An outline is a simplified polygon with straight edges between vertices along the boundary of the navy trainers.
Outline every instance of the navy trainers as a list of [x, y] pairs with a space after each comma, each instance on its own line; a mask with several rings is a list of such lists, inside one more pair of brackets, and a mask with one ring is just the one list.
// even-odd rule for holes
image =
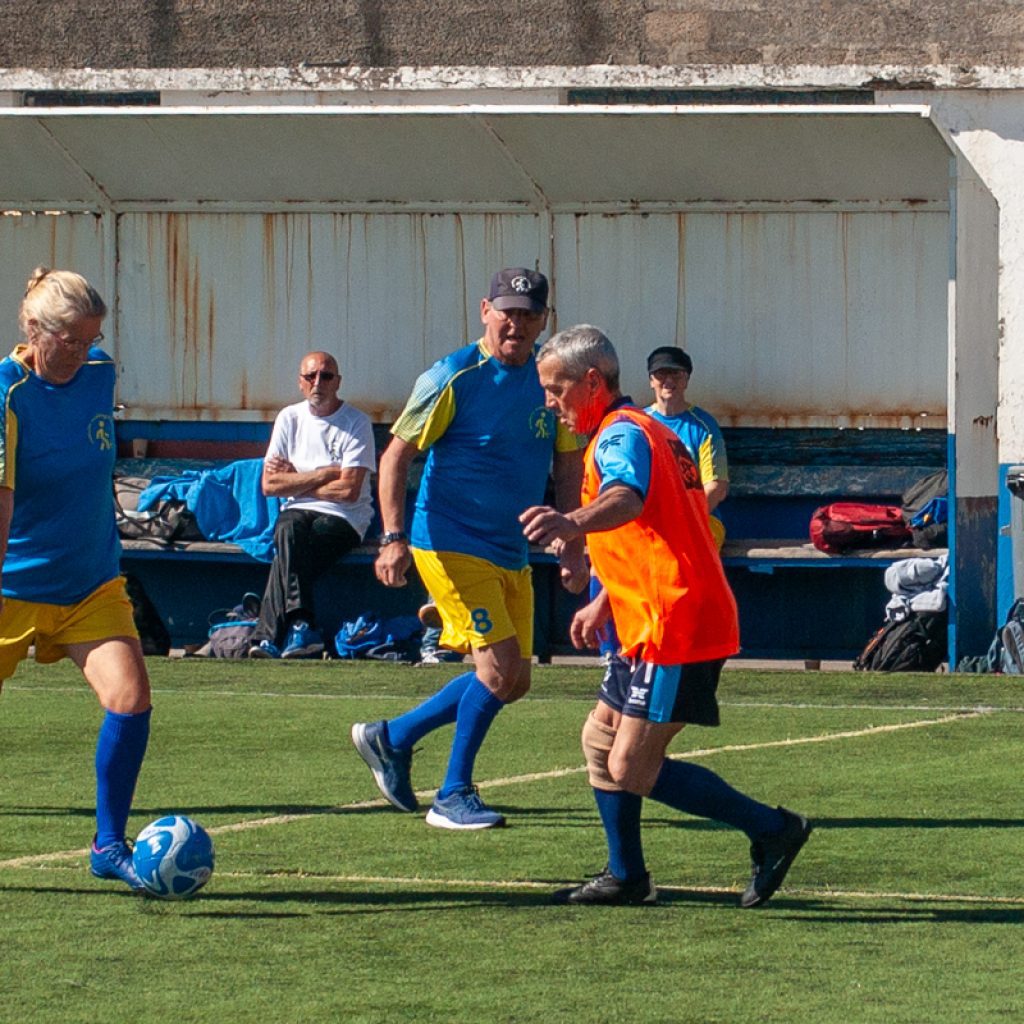
[[307, 658], [321, 656], [324, 650], [324, 642], [321, 632], [303, 621], [296, 621], [291, 626], [286, 644], [280, 656], [285, 659]]
[[782, 883], [792, 863], [814, 829], [805, 817], [778, 807], [786, 822], [782, 832], [774, 836], [763, 837], [751, 844], [752, 875], [750, 882], [741, 897], [740, 904], [743, 908], [752, 908], [763, 904], [769, 900]]
[[384, 720], [373, 723], [354, 723], [351, 730], [352, 741], [357, 751], [369, 767], [380, 792], [397, 809], [408, 812], [415, 812], [419, 805], [411, 784], [411, 766], [412, 752], [390, 746], [384, 739]]
[[631, 881], [624, 881], [616, 877], [606, 867], [601, 873], [579, 886], [556, 891], [552, 896], [552, 902], [563, 904], [617, 906], [654, 905], [657, 901], [657, 891], [648, 872], [641, 878]]
[[145, 891], [145, 886], [134, 869], [132, 848], [128, 840], [112, 844], [100, 849], [95, 846], [95, 836], [90, 851], [90, 869], [92, 874], [98, 878], [120, 880], [136, 891]]
[[281, 653], [275, 644], [268, 640], [264, 639], [250, 647], [248, 654], [248, 658], [253, 659], [277, 659], [281, 657]]
[[506, 822], [504, 816], [486, 806], [481, 799], [475, 786], [469, 786], [454, 792], [445, 798], [437, 797], [426, 817], [426, 822], [435, 827], [456, 830], [477, 830], [504, 826]]

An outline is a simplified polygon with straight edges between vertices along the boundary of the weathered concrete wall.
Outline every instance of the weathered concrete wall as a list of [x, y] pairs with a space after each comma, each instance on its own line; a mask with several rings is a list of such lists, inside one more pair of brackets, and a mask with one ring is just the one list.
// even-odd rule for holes
[[643, 4], [635, 0], [521, 0], [509, 3], [454, 0], [443, 7], [427, 0], [176, 0], [74, 0], [55, 5], [49, 0], [11, 0], [0, 5], [0, 67], [159, 67], [292, 66], [304, 62], [374, 66], [456, 64], [583, 64], [607, 60], [638, 62], [642, 50]]
[[986, 0], [785, 0], [519, 0], [497, 3], [480, 0], [451, 0], [443, 9], [429, 0], [66, 0], [6, 0], [0, 6], [0, 67], [74, 68], [265, 67], [338, 62], [362, 66], [430, 65], [503, 66], [614, 64], [641, 65], [690, 64], [950, 64], [999, 66], [1024, 63], [1024, 3]]

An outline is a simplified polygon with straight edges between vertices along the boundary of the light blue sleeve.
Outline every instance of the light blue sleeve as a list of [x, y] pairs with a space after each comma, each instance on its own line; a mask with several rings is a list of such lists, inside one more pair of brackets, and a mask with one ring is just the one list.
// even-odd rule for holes
[[649, 488], [651, 468], [651, 452], [646, 436], [640, 427], [627, 419], [611, 424], [600, 435], [596, 443], [595, 464], [601, 478], [601, 491], [613, 484], [627, 485], [645, 499]]

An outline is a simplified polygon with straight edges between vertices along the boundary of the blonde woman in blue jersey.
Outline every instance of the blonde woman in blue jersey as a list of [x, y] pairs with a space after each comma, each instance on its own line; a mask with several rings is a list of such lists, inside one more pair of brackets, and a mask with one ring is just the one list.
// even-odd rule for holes
[[[518, 522], [519, 512], [543, 494], [553, 462], [556, 500], [565, 511], [578, 506], [582, 461], [577, 439], [559, 424], [546, 406], [534, 359], [535, 344], [547, 321], [548, 282], [543, 274], [524, 268], [508, 268], [493, 275], [489, 296], [480, 302], [484, 336], [436, 363], [419, 377], [380, 463], [379, 494], [383, 533], [375, 574], [387, 586], [403, 586], [413, 561], [443, 620], [442, 646], [473, 655], [474, 671], [458, 676], [421, 705], [394, 719], [352, 726], [352, 741], [372, 772], [379, 789], [396, 808], [413, 813], [419, 805], [409, 777], [413, 745], [438, 726], [456, 723], [447, 773], [426, 819], [433, 826], [454, 830], [491, 828], [505, 824], [503, 815], [484, 805], [471, 780], [475, 757], [497, 713], [529, 690], [533, 635], [533, 593], [527, 546]], [[582, 589], [588, 579], [580, 542], [562, 551], [562, 580], [572, 591]], [[428, 453], [409, 536], [405, 531], [405, 497], [409, 467], [422, 450]]]
[[79, 668], [105, 710], [95, 752], [97, 826], [90, 853], [90, 869], [97, 877], [122, 881], [136, 891], [143, 888], [132, 866], [132, 849], [124, 835], [133, 794], [148, 741], [150, 712], [150, 687], [130, 605], [119, 570], [120, 548], [114, 516], [111, 482], [116, 451], [113, 418], [115, 369], [112, 359], [99, 347], [106, 306], [96, 290], [77, 273], [38, 267], [30, 277], [18, 319], [24, 340], [0, 364], [0, 398], [4, 404], [0, 430], [0, 553], [2, 557], [2, 604], [0, 608], [0, 686], [34, 645], [36, 662], [49, 663], [68, 656]]

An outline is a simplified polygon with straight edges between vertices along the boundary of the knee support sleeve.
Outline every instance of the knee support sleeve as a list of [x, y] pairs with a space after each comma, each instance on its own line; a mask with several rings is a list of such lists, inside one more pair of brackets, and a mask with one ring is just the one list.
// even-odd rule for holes
[[617, 730], [597, 720], [592, 710], [586, 720], [582, 729], [581, 740], [590, 784], [593, 788], [608, 791], [620, 791], [621, 787], [611, 778], [608, 767], [609, 755], [614, 742]]

